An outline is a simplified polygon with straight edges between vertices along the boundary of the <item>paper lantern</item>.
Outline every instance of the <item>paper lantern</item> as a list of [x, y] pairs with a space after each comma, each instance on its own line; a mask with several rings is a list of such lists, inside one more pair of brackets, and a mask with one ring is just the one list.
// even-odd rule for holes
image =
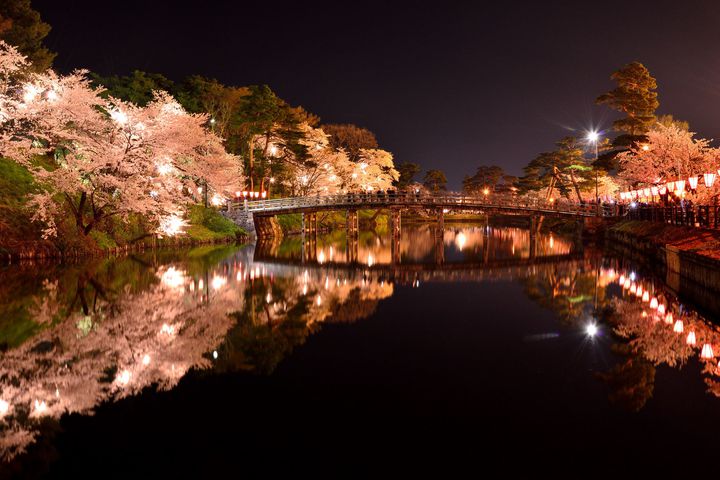
[[672, 324], [674, 320], [673, 316], [671, 312], [668, 312], [664, 319], [665, 323], [668, 324]]
[[625, 277], [624, 275], [620, 275], [618, 282], [620, 285], [624, 285], [625, 281]]
[[716, 174], [714, 173], [706, 173], [702, 176], [704, 177], [704, 183], [706, 187], [710, 188], [712, 187], [714, 183], [716, 178]]
[[650, 197], [651, 192], [650, 188], [644, 188], [643, 191], [644, 197], [646, 198]]
[[694, 331], [690, 331], [686, 339], [686, 343], [689, 345], [695, 345], [696, 343], [696, 338], [695, 333]]
[[641, 298], [643, 294], [643, 290], [642, 286], [638, 285], [636, 291], [636, 296], [639, 298]]
[[688, 182], [691, 189], [693, 190], [697, 189], [699, 177], [697, 176], [691, 176], [688, 178]]
[[701, 357], [705, 359], [710, 359], [714, 358], [714, 353], [711, 345], [707, 343], [703, 345], [701, 352]]
[[654, 196], [658, 196], [659, 191], [658, 187], [651, 187], [651, 194]]
[[679, 180], [675, 182], [676, 190], [676, 191], [681, 192], [683, 192], [685, 189], [685, 184], [686, 184], [685, 180]]
[[675, 182], [668, 182], [666, 185], [666, 187], [669, 192], [673, 192], [675, 189]]
[[665, 313], [666, 308], [664, 304], [659, 304], [657, 310], [659, 315], [664, 315]]
[[677, 320], [675, 323], [673, 330], [677, 333], [683, 333], [684, 327], [683, 323], [681, 320]]
[[625, 281], [624, 286], [623, 284], [624, 289], [630, 289], [631, 287], [631, 281], [628, 277]]
[[655, 309], [657, 309], [658, 305], [658, 302], [656, 297], [652, 297], [652, 298], [650, 301], [650, 308]]
[[637, 290], [637, 288], [636, 284], [633, 283], [630, 288], [630, 292], [631, 294], [635, 294]]
[[660, 195], [666, 195], [667, 191], [667, 187], [665, 186], [661, 186], [658, 191]]
[[642, 297], [642, 301], [644, 302], [648, 302], [650, 299], [648, 291], [647, 290], [643, 293]]

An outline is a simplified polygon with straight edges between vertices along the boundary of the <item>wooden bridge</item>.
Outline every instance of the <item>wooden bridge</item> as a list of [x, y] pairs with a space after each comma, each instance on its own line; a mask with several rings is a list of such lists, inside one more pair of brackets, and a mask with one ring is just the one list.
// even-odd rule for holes
[[229, 203], [225, 214], [240, 224], [249, 227], [251, 222], [258, 237], [269, 237], [279, 235], [278, 229], [271, 220], [275, 215], [299, 213], [303, 215], [303, 233], [313, 233], [317, 231], [317, 213], [323, 211], [333, 211], [342, 210], [346, 212], [347, 226], [348, 232], [356, 232], [358, 227], [357, 211], [362, 209], [389, 210], [393, 233], [399, 233], [401, 212], [409, 210], [423, 210], [433, 212], [441, 226], [444, 221], [444, 214], [451, 212], [482, 212], [488, 214], [502, 214], [527, 216], [537, 220], [546, 216], [569, 217], [579, 219], [618, 217], [622, 213], [618, 205], [606, 205], [582, 204], [565, 201], [553, 201], [506, 194], [472, 195], [449, 194], [435, 195], [401, 192], [400, 193], [359, 193], [322, 196], [292, 197], [287, 198]]

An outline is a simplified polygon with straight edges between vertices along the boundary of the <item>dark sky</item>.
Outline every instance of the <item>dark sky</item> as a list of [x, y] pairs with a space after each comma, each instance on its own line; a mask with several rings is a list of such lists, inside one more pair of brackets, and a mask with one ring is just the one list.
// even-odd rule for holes
[[451, 186], [457, 189], [463, 176], [482, 164], [498, 164], [517, 175], [528, 161], [573, 129], [608, 128], [614, 115], [606, 108], [593, 105], [596, 96], [613, 87], [608, 76], [620, 66], [636, 59], [644, 63], [659, 82], [660, 111], [690, 122], [692, 130], [712, 139], [720, 129], [720, 5], [715, 1], [629, 2], [493, 2], [495, 6], [477, 2], [392, 5], [370, 2], [296, 3], [286, 6], [279, 2], [208, 1], [180, 2], [33, 0], [33, 5], [54, 28], [46, 43], [59, 54], [55, 65], [63, 71], [81, 66], [103, 74], [124, 74], [136, 69], [162, 73], [176, 81], [190, 74], [208, 75], [230, 85], [267, 84], [292, 104], [300, 104], [329, 123], [355, 123], [376, 132], [382, 147], [394, 152], [397, 161], [411, 161], [447, 171]]

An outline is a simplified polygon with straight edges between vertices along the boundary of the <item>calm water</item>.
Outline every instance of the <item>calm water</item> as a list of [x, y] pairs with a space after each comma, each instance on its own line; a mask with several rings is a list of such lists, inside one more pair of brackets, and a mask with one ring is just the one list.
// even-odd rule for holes
[[533, 240], [525, 229], [446, 225], [445, 231], [423, 225], [405, 227], [399, 242], [376, 232], [362, 232], [357, 242], [348, 242], [342, 232], [305, 243], [298, 237], [252, 246], [222, 246], [158, 252], [73, 265], [25, 264], [3, 267], [0, 289], [0, 413], [3, 417], [0, 444], [7, 474], [59, 476], [168, 475], [175, 473], [205, 477], [211, 473], [234, 472], [234, 478], [259, 470], [270, 476], [284, 471], [321, 473], [340, 477], [438, 468], [502, 466], [509, 473], [519, 468], [622, 464], [704, 467], [713, 450], [720, 415], [720, 378], [715, 354], [720, 352], [720, 330], [651, 274], [599, 249], [547, 234]]

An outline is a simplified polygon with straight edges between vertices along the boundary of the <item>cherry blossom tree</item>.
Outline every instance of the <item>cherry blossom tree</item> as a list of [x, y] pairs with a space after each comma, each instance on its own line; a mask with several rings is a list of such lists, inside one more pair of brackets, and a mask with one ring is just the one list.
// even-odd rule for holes
[[30, 170], [45, 190], [33, 196], [30, 203], [35, 210], [34, 219], [47, 224], [46, 235], [56, 234], [56, 219], [64, 213], [60, 205], [65, 204], [72, 214], [79, 231], [86, 235], [102, 220], [114, 216], [126, 218], [131, 214], [139, 214], [152, 221], [166, 234], [177, 233], [183, 211], [183, 202], [191, 200], [198, 189], [208, 188], [220, 196], [229, 196], [240, 187], [242, 178], [236, 162], [223, 148], [221, 139], [206, 129], [207, 116], [189, 114], [167, 93], [155, 91], [155, 99], [143, 108], [114, 98], [101, 98], [102, 89], [92, 88], [84, 70], [62, 77], [51, 71], [39, 74], [22, 71], [27, 62], [11, 47], [0, 43], [0, 151]]
[[668, 181], [672, 181], [717, 170], [717, 164], [716, 159], [719, 154], [717, 149], [711, 148], [709, 140], [701, 138], [694, 138], [694, 133], [683, 129], [673, 124], [668, 125], [658, 124], [647, 133], [647, 143], [636, 143], [630, 150], [619, 155], [621, 170], [619, 177], [629, 187], [659, 185]]

